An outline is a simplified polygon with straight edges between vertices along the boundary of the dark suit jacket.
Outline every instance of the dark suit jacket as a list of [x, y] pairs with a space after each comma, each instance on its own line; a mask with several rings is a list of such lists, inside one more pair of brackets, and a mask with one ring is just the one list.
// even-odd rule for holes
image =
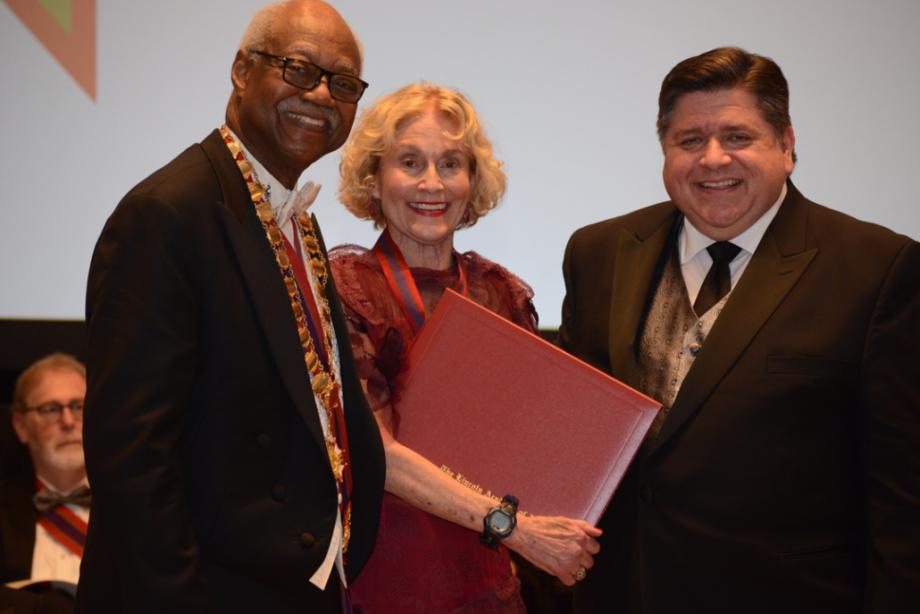
[[[107, 222], [95, 250], [89, 276], [87, 306], [89, 333], [88, 390], [84, 422], [87, 469], [94, 493], [88, 539], [81, 570], [78, 606], [88, 613], [131, 610], [155, 612], [256, 611], [312, 611], [318, 592], [307, 582], [325, 555], [337, 516], [337, 495], [286, 289], [238, 169], [216, 130], [130, 191]], [[374, 542], [385, 469], [381, 440], [355, 371], [341, 308], [330, 276], [328, 291], [337, 336], [353, 478], [352, 540], [347, 555], [348, 575], [353, 576], [363, 565]]]
[[[601, 522], [605, 532], [596, 566], [576, 590], [581, 612], [811, 612], [914, 611], [920, 602], [920, 282], [920, 247], [915, 241], [807, 201], [791, 184], [786, 198], [687, 375], [659, 436], [640, 452]], [[560, 343], [569, 351], [634, 386], [639, 384], [635, 342], [657, 263], [678, 216], [672, 203], [663, 203], [576, 231], [567, 247], [564, 271], [567, 286]]]
[[31, 475], [23, 476], [11, 476], [0, 480], [0, 584], [30, 578], [32, 569], [32, 560], [35, 543], [35, 528], [38, 514], [32, 502], [35, 478]]
[[[10, 476], [0, 480], [0, 585], [16, 580], [23, 580], [31, 577], [35, 538], [37, 513], [33, 504], [35, 477], [29, 470], [21, 475]], [[33, 586], [29, 589], [11, 589], [0, 586], [0, 614], [65, 614], [73, 611], [74, 606], [72, 597], [54, 590]]]

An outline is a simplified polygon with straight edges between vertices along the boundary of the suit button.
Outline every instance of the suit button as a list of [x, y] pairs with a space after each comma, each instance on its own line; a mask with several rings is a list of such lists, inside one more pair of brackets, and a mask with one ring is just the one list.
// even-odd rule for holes
[[257, 443], [260, 447], [265, 448], [270, 448], [271, 444], [271, 437], [266, 433], [260, 433], [256, 438]]
[[696, 342], [691, 342], [688, 347], [690, 353], [694, 358], [698, 355], [702, 347], [700, 343]]
[[272, 498], [279, 502], [283, 502], [286, 497], [286, 487], [282, 484], [276, 484], [272, 487], [271, 494]]
[[640, 488], [639, 497], [643, 503], [650, 504], [654, 501], [654, 494], [652, 488], [648, 485], [644, 485]]
[[300, 536], [300, 540], [301, 544], [304, 548], [312, 548], [315, 543], [315, 537], [311, 533], [307, 532], [303, 532]]

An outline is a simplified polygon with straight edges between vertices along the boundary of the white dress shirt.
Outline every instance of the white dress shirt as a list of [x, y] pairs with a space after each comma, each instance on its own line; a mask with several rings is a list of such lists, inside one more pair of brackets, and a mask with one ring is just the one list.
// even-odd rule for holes
[[[68, 582], [75, 585], [78, 583], [81, 558], [56, 539], [40, 524], [36, 522], [35, 529], [35, 542], [33, 551], [31, 575], [30, 582], [52, 580]], [[79, 518], [85, 522], [89, 520], [89, 509], [78, 505], [66, 504], [65, 506]], [[59, 494], [68, 494], [57, 489], [39, 476], [39, 480], [50, 490]], [[75, 487], [88, 485], [85, 479]]]

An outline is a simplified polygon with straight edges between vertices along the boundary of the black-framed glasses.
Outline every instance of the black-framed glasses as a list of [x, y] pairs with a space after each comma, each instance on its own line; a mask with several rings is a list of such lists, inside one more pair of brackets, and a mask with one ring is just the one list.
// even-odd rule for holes
[[328, 89], [331, 97], [342, 102], [355, 103], [359, 101], [369, 84], [359, 78], [346, 74], [330, 72], [312, 63], [303, 60], [271, 54], [263, 51], [250, 49], [249, 52], [281, 62], [283, 81], [293, 86], [306, 90], [312, 90], [318, 86], [324, 76], [327, 77]]
[[80, 399], [75, 399], [63, 404], [56, 401], [51, 401], [37, 406], [24, 408], [23, 413], [33, 411], [41, 418], [47, 420], [60, 420], [63, 414], [64, 408], [68, 408], [75, 419], [82, 419], [84, 405], [84, 401]]

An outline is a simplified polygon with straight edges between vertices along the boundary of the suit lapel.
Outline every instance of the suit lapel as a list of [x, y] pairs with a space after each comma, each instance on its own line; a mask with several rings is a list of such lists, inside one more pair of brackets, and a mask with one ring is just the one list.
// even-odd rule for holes
[[316, 442], [325, 451], [322, 429], [318, 416], [288, 296], [272, 251], [255, 213], [244, 180], [221, 138], [216, 130], [201, 144], [213, 166], [223, 193], [223, 206], [219, 208], [222, 222], [240, 268], [258, 319], [284, 385]]
[[649, 291], [657, 276], [656, 269], [677, 216], [668, 208], [666, 217], [656, 218], [652, 224], [635, 232], [623, 228], [618, 238], [615, 255], [609, 323], [609, 339], [611, 370], [620, 380], [634, 387], [638, 386], [640, 375], [635, 343], [637, 331], [641, 321]]
[[807, 203], [790, 182], [787, 197], [761, 241], [741, 279], [736, 286], [708, 336], [701, 352], [685, 378], [672, 408], [658, 436], [651, 445], [649, 453], [654, 453], [695, 414], [734, 365], [755, 336], [793, 287], [817, 253], [817, 248], [806, 249], [807, 215]]

